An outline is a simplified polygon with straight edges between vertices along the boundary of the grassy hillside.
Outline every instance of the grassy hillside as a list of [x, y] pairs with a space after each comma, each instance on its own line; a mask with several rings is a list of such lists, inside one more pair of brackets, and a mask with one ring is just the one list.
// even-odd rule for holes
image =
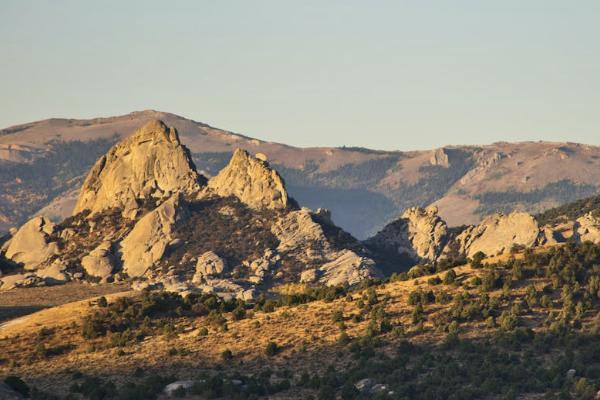
[[[211, 295], [183, 297], [158, 293], [97, 300], [54, 308], [54, 320], [46, 309], [43, 319], [36, 314], [0, 330], [0, 375], [17, 375], [38, 391], [33, 398], [106, 399], [153, 399], [165, 384], [179, 378], [196, 382], [186, 393], [194, 398], [351, 399], [375, 398], [388, 399], [569, 398], [592, 399], [600, 385], [600, 247], [590, 244], [564, 246], [487, 260], [412, 279], [398, 275], [388, 282], [371, 282], [360, 288], [303, 289], [296, 287], [283, 288], [278, 296], [249, 305], [238, 301], [223, 301]], [[363, 379], [371, 378], [371, 392], [360, 392], [354, 385]], [[53, 323], [36, 327], [36, 318]]]

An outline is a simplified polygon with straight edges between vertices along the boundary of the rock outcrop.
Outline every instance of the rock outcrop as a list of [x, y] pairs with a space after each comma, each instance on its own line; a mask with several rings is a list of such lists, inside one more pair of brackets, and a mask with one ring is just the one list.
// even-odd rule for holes
[[579, 218], [575, 221], [574, 228], [575, 234], [578, 239], [582, 242], [589, 241], [598, 244], [600, 243], [600, 218], [596, 217], [591, 213], [589, 213]]
[[527, 213], [521, 212], [514, 212], [507, 215], [499, 214], [493, 214], [485, 218], [479, 225], [468, 228], [459, 235], [456, 239], [459, 245], [461, 253], [469, 257], [480, 251], [489, 256], [500, 254], [509, 251], [515, 245], [527, 247], [531, 247], [537, 244], [540, 233], [540, 229], [538, 224], [534, 217]]
[[111, 251], [112, 243], [109, 241], [104, 241], [86, 256], [82, 258], [81, 263], [82, 266], [88, 275], [106, 280], [112, 273], [114, 268], [114, 257]]
[[208, 185], [217, 195], [225, 197], [233, 195], [252, 208], [283, 209], [288, 207], [289, 200], [283, 179], [275, 170], [270, 167], [264, 156], [256, 157], [251, 156], [247, 151], [238, 148], [234, 153], [228, 165], [209, 181]]
[[165, 199], [176, 193], [193, 195], [199, 192], [204, 184], [205, 178], [197, 173], [188, 150], [180, 143], [177, 132], [174, 128], [169, 128], [161, 121], [155, 120], [149, 122], [132, 135], [112, 147], [108, 153], [97, 161], [88, 175], [81, 189], [79, 197], [73, 213], [76, 214], [85, 210], [90, 210], [92, 214], [110, 208], [120, 208], [124, 210], [124, 214], [131, 217], [135, 214], [138, 199]]
[[49, 220], [43, 217], [35, 217], [26, 223], [15, 233], [6, 246], [5, 257], [18, 264], [22, 264], [25, 269], [30, 270], [36, 270], [59, 252], [58, 246], [55, 242], [51, 242], [50, 236], [54, 230], [54, 224]]
[[404, 212], [400, 218], [390, 224], [366, 242], [374, 247], [383, 248], [394, 251], [400, 254], [405, 254], [411, 257], [416, 261], [424, 260], [429, 261], [437, 260], [443, 252], [449, 238], [447, 225], [443, 219], [439, 217], [437, 207], [432, 206], [425, 209], [418, 207], [409, 208]]
[[280, 217], [273, 225], [271, 230], [279, 240], [279, 245], [277, 249], [280, 252], [286, 252], [293, 251], [306, 253], [315, 252], [320, 249], [324, 252], [330, 251], [330, 247], [324, 232], [321, 226], [313, 220], [311, 211], [305, 207], [300, 210], [292, 211]]
[[202, 278], [206, 278], [218, 276], [222, 274], [225, 270], [227, 266], [226, 261], [224, 260], [212, 251], [208, 251], [200, 256], [197, 261], [195, 274], [193, 280], [195, 282], [201, 282]]
[[334, 286], [346, 284], [352, 285], [356, 284], [365, 279], [378, 277], [379, 273], [375, 267], [375, 262], [369, 258], [360, 256], [350, 250], [345, 250], [340, 253], [338, 257], [331, 261], [321, 266], [317, 271], [317, 278], [319, 283], [328, 286]]
[[121, 243], [121, 250], [123, 265], [123, 270], [131, 277], [139, 277], [144, 275], [148, 269], [162, 258], [169, 244], [174, 238], [172, 234], [177, 225], [187, 216], [187, 209], [179, 195], [175, 195], [166, 201], [156, 209], [147, 214], [138, 221], [130, 232]]
[[[143, 290], [161, 289], [181, 293], [196, 291], [212, 292], [227, 298], [255, 299], [259, 291], [301, 280], [324, 285], [356, 284], [361, 280], [379, 276], [375, 264], [362, 244], [334, 224], [328, 211], [301, 209], [288, 197], [283, 179], [270, 167], [264, 154], [252, 156], [243, 150], [236, 150], [228, 165], [208, 183], [196, 171], [187, 150], [180, 143], [175, 130], [167, 128], [161, 121], [152, 121], [110, 149], [94, 166], [81, 189], [74, 215], [55, 227], [45, 218], [39, 217], [25, 224], [0, 251], [13, 261], [23, 264], [31, 273], [2, 276], [2, 288], [60, 283], [71, 279], [108, 282], [130, 278], [134, 287]], [[312, 277], [302, 273], [308, 269], [314, 272]]]

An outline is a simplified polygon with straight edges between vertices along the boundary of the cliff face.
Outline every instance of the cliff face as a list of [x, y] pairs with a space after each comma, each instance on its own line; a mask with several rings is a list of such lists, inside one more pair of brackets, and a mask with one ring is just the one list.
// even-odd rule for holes
[[129, 137], [111, 148], [109, 152], [98, 160], [88, 175], [82, 187], [73, 213], [76, 214], [85, 210], [89, 210], [94, 213], [111, 208], [121, 208], [126, 212], [134, 212], [140, 199], [160, 199], [167, 198], [176, 192], [191, 196], [199, 192], [205, 183], [205, 178], [197, 173], [188, 150], [180, 143], [177, 131], [173, 128], [167, 128], [163, 122], [155, 120], [149, 122]]
[[416, 262], [421, 260], [430, 261], [437, 260], [440, 256], [449, 239], [448, 229], [444, 220], [438, 215], [438, 211], [436, 207], [430, 207], [426, 209], [414, 207], [405, 211], [400, 218], [387, 225], [384, 229], [368, 240], [367, 243], [376, 248], [381, 248], [385, 249], [409, 256]]

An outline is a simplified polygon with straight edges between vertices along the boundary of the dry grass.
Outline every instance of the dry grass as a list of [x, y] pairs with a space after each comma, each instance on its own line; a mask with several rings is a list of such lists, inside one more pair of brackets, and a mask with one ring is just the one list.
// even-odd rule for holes
[[[12, 323], [0, 329], [0, 359], [0, 375], [11, 373], [26, 377], [33, 384], [45, 389], [68, 388], [73, 370], [88, 374], [109, 377], [116, 382], [131, 378], [132, 373], [137, 367], [176, 375], [179, 379], [194, 378], [201, 370], [210, 370], [219, 365], [227, 371], [245, 373], [256, 372], [268, 367], [275, 371], [288, 369], [298, 376], [302, 371], [321, 372], [330, 365], [345, 366], [351, 359], [346, 347], [338, 342], [340, 328], [332, 319], [335, 311], [342, 310], [345, 318], [346, 331], [351, 338], [365, 336], [368, 320], [354, 322], [351, 317], [362, 312], [356, 301], [365, 295], [364, 291], [352, 293], [352, 299], [341, 298], [331, 302], [318, 301], [293, 307], [282, 307], [271, 313], [249, 312], [247, 318], [239, 321], [229, 320], [227, 332], [209, 326], [205, 318], [183, 318], [178, 321], [179, 334], [152, 336], [125, 348], [102, 348], [102, 338], [87, 342], [82, 338], [78, 321], [93, 307], [88, 300], [65, 304], [33, 314], [17, 323]], [[411, 311], [413, 307], [408, 305], [408, 295], [417, 288], [454, 293], [465, 291], [478, 294], [478, 289], [457, 285], [442, 285], [430, 286], [427, 282], [431, 275], [423, 278], [393, 282], [377, 287], [378, 298], [383, 302], [393, 325], [411, 326]], [[423, 332], [416, 332], [410, 327], [404, 336], [416, 343], [440, 343], [446, 334], [434, 332], [430, 317], [447, 309], [450, 305], [430, 304], [425, 309], [428, 319]], [[63, 352], [41, 359], [35, 357], [34, 348], [40, 340], [36, 334], [42, 326], [53, 326], [55, 331], [44, 341], [48, 347], [64, 348]], [[495, 328], [490, 328], [480, 321], [461, 324], [461, 338], [478, 338], [492, 334]], [[463, 282], [486, 272], [465, 266], [455, 268], [458, 281]], [[398, 338], [387, 332], [381, 351], [393, 354]], [[278, 355], [271, 357], [265, 355], [265, 347], [272, 340], [283, 349]], [[534, 308], [525, 323], [529, 325], [547, 315], [547, 311]], [[511, 297], [523, 296], [526, 288], [522, 285], [512, 290]], [[225, 362], [220, 357], [226, 348], [234, 354], [233, 360]], [[540, 287], [548, 283], [546, 279], [536, 278], [527, 282]], [[201, 327], [209, 328], [208, 336], [198, 335]], [[286, 396], [299, 398], [300, 394], [289, 392]], [[504, 260], [509, 256], [502, 256], [488, 261]], [[170, 349], [176, 349], [178, 354], [170, 354]], [[128, 295], [132, 293], [120, 293], [112, 296]], [[499, 295], [499, 290], [489, 296]]]

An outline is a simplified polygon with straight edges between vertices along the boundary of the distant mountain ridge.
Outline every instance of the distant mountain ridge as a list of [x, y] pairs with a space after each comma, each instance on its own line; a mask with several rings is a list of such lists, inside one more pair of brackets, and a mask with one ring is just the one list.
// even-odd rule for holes
[[118, 140], [129, 135], [148, 120], [158, 118], [179, 131], [181, 140], [190, 150], [198, 170], [210, 178], [226, 165], [236, 147], [243, 148], [254, 154], [263, 152], [286, 180], [288, 191], [300, 204], [315, 208], [322, 207], [332, 210], [334, 222], [360, 238], [365, 238], [399, 215], [408, 207], [436, 205], [440, 214], [451, 226], [478, 222], [483, 216], [495, 211], [523, 210], [534, 213], [569, 202], [600, 193], [600, 146], [570, 143], [533, 142], [511, 143], [502, 142], [484, 146], [452, 146], [426, 151], [378, 151], [352, 147], [329, 148], [300, 148], [256, 139], [219, 129], [169, 113], [149, 110], [120, 116], [85, 120], [65, 119], [51, 119], [14, 126], [0, 131], [0, 230], [5, 231], [44, 209], [44, 213], [59, 219], [70, 213], [84, 176], [96, 159]]

